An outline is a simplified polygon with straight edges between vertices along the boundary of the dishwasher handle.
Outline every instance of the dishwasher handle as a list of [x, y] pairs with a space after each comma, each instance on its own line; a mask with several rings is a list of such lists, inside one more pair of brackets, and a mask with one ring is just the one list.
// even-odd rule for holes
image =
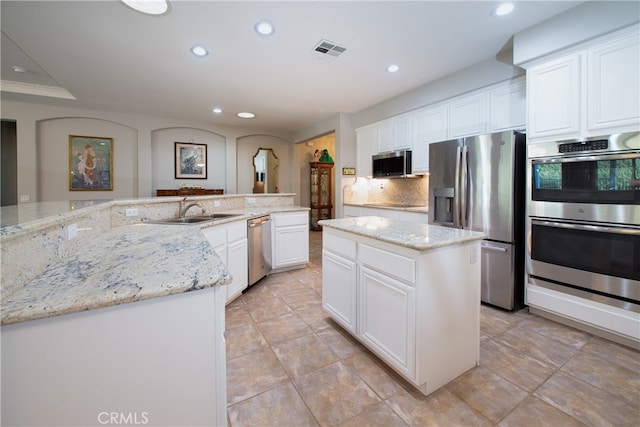
[[256, 218], [248, 221], [248, 227], [251, 228], [261, 226], [271, 221], [271, 220], [270, 216], [265, 216], [263, 217]]

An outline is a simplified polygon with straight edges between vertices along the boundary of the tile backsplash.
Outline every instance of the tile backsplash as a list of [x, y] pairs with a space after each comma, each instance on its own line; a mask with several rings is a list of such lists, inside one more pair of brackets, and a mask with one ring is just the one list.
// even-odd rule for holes
[[365, 178], [359, 178], [352, 184], [345, 185], [343, 188], [343, 202], [349, 204], [378, 204], [383, 205], [390, 204], [406, 206], [428, 206], [428, 187], [429, 177], [426, 175], [412, 178], [377, 179]]

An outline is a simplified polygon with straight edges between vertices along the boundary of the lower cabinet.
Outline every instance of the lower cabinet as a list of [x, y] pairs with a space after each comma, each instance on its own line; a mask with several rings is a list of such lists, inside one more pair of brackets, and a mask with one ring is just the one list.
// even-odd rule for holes
[[346, 329], [353, 334], [357, 333], [356, 328], [356, 296], [357, 273], [355, 261], [343, 257], [328, 251], [323, 251], [323, 290], [322, 294], [323, 302], [323, 307], [332, 314], [332, 317]]
[[272, 213], [272, 252], [273, 256], [272, 265], [272, 269], [278, 271], [283, 271], [292, 268], [299, 268], [305, 266], [309, 259], [309, 212], [287, 212], [285, 213]]
[[[21, 426], [94, 426], [114, 424], [161, 426], [227, 426], [226, 361], [223, 286], [215, 287], [15, 324], [3, 325], [1, 330], [2, 350], [1, 378], [2, 382], [2, 425]], [[114, 414], [119, 417], [113, 422]]]
[[391, 365], [406, 375], [413, 376], [415, 372], [415, 333], [416, 329], [415, 318], [415, 288], [388, 276], [362, 266], [359, 273], [359, 305], [361, 309], [359, 315], [359, 335], [361, 339], [377, 350], [378, 355]]
[[246, 221], [239, 221], [201, 229], [203, 233], [216, 252], [219, 258], [224, 262], [233, 278], [232, 282], [228, 286], [223, 286], [225, 294], [225, 299], [227, 303], [239, 296], [248, 286], [248, 258], [247, 235], [247, 228]]

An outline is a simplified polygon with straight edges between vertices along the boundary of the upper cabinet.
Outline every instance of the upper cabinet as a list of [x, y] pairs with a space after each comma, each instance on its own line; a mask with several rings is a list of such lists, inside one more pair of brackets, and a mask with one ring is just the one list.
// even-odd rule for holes
[[407, 114], [392, 118], [393, 128], [393, 150], [413, 150], [413, 140], [412, 117], [410, 114]]
[[529, 110], [528, 115], [528, 135], [530, 139], [562, 136], [560, 135], [570, 136], [578, 133], [580, 129], [580, 55], [574, 55], [531, 68], [527, 72], [527, 89]]
[[375, 125], [376, 131], [375, 138], [376, 153], [384, 152], [392, 151], [393, 147], [393, 133], [394, 129], [393, 126], [393, 122], [389, 119], [378, 123]]
[[413, 140], [414, 144], [412, 156], [413, 173], [425, 173], [429, 171], [429, 143], [446, 140], [448, 135], [447, 131], [448, 113], [448, 109], [446, 104], [441, 104], [416, 111], [413, 116]]
[[590, 43], [588, 47], [583, 47], [552, 58], [539, 60], [527, 67], [528, 137], [530, 142], [538, 142], [603, 135], [607, 133], [616, 133], [640, 130], [640, 103], [637, 98], [640, 91], [640, 47], [639, 26], [636, 25]]
[[376, 126], [365, 126], [367, 127], [360, 128], [356, 130], [356, 172], [357, 176], [364, 176], [362, 177], [372, 176], [372, 157], [376, 149], [376, 136], [377, 130]]
[[427, 173], [429, 166], [429, 144], [450, 139], [512, 129], [521, 129], [525, 126], [526, 98], [526, 88], [523, 76], [510, 81], [504, 82], [407, 113], [365, 126], [356, 130], [357, 142], [357, 175], [362, 176], [371, 176], [371, 155], [379, 153], [400, 150], [412, 150], [412, 159], [413, 173]]
[[601, 129], [632, 126], [632, 130], [637, 130], [640, 122], [640, 38], [637, 30], [632, 33], [588, 50], [586, 56], [588, 73], [587, 78], [588, 91], [587, 96], [587, 125], [589, 130], [595, 131]]
[[526, 125], [526, 84], [524, 78], [519, 78], [500, 85], [490, 90], [488, 94], [489, 108], [489, 113], [488, 132], [490, 133], [516, 129], [525, 129]]
[[450, 139], [482, 134], [487, 132], [487, 93], [479, 93], [454, 100], [449, 104], [449, 135]]

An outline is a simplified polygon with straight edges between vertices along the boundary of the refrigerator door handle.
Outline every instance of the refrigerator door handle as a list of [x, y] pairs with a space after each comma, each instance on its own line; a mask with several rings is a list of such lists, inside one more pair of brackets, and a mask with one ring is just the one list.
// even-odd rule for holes
[[456, 149], [456, 158], [454, 178], [454, 187], [453, 210], [453, 226], [456, 228], [461, 228], [460, 217], [460, 200], [461, 192], [460, 183], [461, 167], [462, 147], [458, 146]]
[[461, 187], [460, 200], [460, 207], [461, 223], [461, 227], [464, 228], [468, 227], [467, 221], [468, 211], [467, 204], [468, 176], [468, 146], [465, 145], [462, 149], [461, 162], [460, 189]]

